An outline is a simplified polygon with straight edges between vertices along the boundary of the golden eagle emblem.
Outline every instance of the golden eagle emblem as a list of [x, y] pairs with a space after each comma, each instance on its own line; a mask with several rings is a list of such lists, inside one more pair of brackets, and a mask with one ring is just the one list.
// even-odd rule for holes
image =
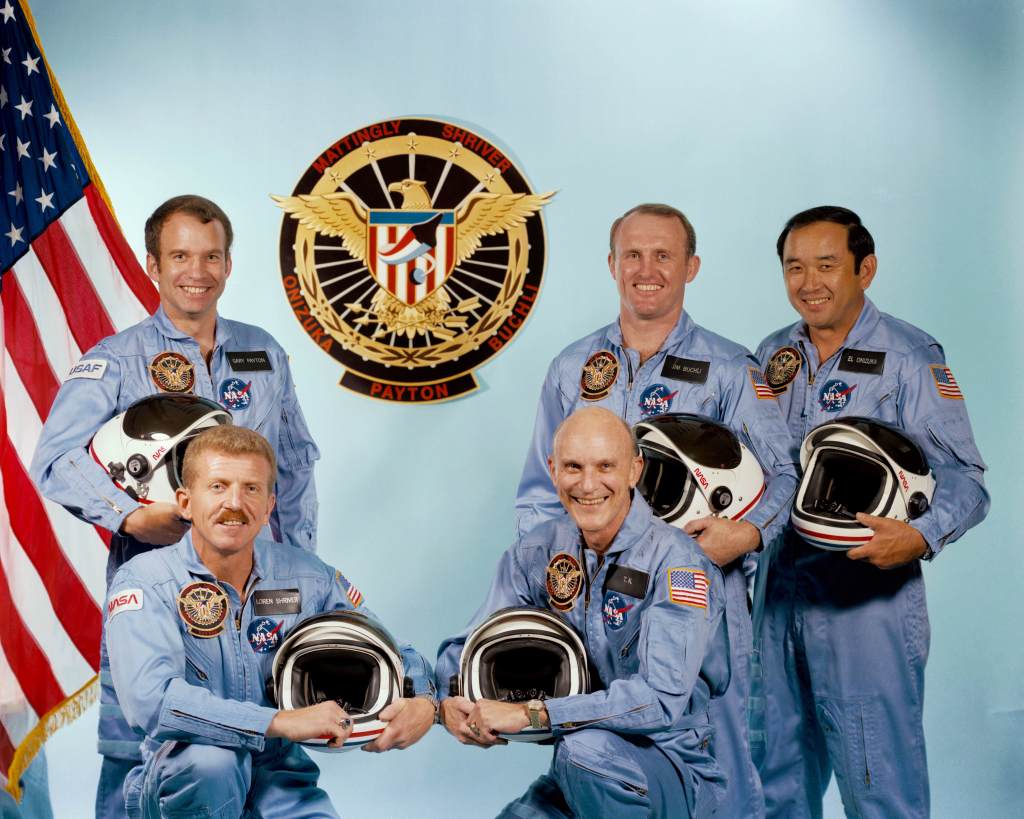
[[576, 557], [568, 553], [560, 552], [551, 559], [546, 570], [546, 590], [548, 594], [550, 603], [556, 610], [565, 611], [571, 609], [582, 588], [583, 582], [583, 576], [580, 564]]
[[154, 357], [148, 367], [151, 378], [158, 389], [164, 392], [184, 393], [193, 390], [195, 379], [194, 366], [184, 355], [174, 352], [163, 352]]
[[227, 596], [221, 588], [215, 584], [207, 582], [194, 582], [182, 588], [178, 596], [178, 611], [190, 634], [202, 638], [214, 637], [222, 631], [229, 609]]
[[584, 400], [593, 401], [599, 400], [607, 396], [619, 373], [619, 363], [614, 353], [606, 350], [600, 350], [589, 357], [582, 370], [580, 383], [581, 387], [581, 396]]

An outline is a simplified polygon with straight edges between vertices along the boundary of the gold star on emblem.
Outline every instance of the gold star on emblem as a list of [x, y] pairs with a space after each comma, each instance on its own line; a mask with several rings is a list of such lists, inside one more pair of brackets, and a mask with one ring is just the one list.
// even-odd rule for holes
[[418, 146], [415, 138], [417, 134], [410, 132], [409, 137], [407, 144], [408, 149], [410, 152], [415, 151]]
[[366, 155], [368, 159], [375, 159], [375, 150], [370, 143], [364, 143], [364, 147]]

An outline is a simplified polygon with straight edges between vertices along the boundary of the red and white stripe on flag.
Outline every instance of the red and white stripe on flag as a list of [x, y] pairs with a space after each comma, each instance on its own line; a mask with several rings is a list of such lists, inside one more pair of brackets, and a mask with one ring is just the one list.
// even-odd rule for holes
[[[5, 173], [1, 195], [16, 200], [0, 223], [4, 253], [0, 283], [0, 499], [0, 701], [0, 772], [9, 791], [18, 797], [18, 779], [49, 734], [78, 715], [94, 700], [109, 533], [85, 524], [40, 495], [28, 476], [28, 466], [60, 382], [79, 357], [102, 338], [136, 323], [157, 309], [157, 294], [127, 245], [52, 73], [45, 63], [26, 3], [6, 0], [12, 10], [0, 21], [0, 39], [28, 52], [27, 63], [3, 64], [2, 85], [8, 96], [32, 97], [33, 118], [0, 109], [6, 146], [29, 143], [26, 156], [15, 161], [13, 177]], [[31, 71], [31, 60], [37, 56], [44, 70]]]

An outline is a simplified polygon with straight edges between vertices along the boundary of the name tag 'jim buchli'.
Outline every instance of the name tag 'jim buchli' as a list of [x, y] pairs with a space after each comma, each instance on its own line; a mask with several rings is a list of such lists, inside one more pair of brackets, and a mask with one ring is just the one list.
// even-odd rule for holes
[[478, 388], [473, 371], [501, 351], [523, 326], [541, 290], [546, 242], [541, 210], [554, 193], [536, 194], [506, 152], [461, 125], [421, 118], [381, 121], [340, 138], [312, 162], [290, 195], [272, 197], [285, 212], [280, 241], [282, 280], [290, 306], [312, 340], [346, 368], [339, 385], [372, 398], [391, 402], [424, 403], [453, 399]]

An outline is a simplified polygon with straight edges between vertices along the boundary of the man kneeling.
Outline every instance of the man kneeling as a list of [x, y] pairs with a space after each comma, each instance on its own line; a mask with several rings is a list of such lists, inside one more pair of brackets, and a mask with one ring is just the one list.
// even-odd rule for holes
[[523, 797], [507, 807], [502, 816], [706, 816], [720, 798], [724, 778], [709, 750], [708, 700], [724, 691], [729, 679], [728, 644], [722, 624], [724, 593], [721, 573], [691, 537], [655, 518], [640, 495], [632, 493], [643, 467], [628, 427], [616, 415], [602, 408], [582, 408], [564, 421], [555, 435], [548, 469], [568, 516], [542, 523], [505, 551], [485, 602], [466, 631], [442, 643], [436, 672], [444, 696], [451, 676], [457, 673], [467, 635], [492, 613], [505, 607], [532, 606], [553, 610], [580, 634], [601, 691], [518, 704], [450, 695], [441, 702], [442, 720], [448, 731], [464, 744], [486, 747], [505, 742], [499, 734], [513, 734], [528, 728], [549, 728], [556, 740], [552, 766]]
[[[261, 435], [241, 427], [221, 426], [202, 433], [187, 448], [177, 497], [181, 516], [192, 523], [191, 531], [177, 545], [143, 554], [126, 563], [113, 579], [108, 606], [108, 643], [114, 684], [129, 723], [144, 730], [143, 763], [132, 770], [124, 786], [129, 816], [190, 815], [237, 817], [250, 808], [260, 815], [337, 816], [326, 794], [317, 787], [318, 768], [296, 742], [330, 737], [329, 746], [340, 747], [352, 732], [352, 721], [338, 702], [331, 700], [288, 712], [271, 707], [265, 689], [276, 650], [293, 625], [319, 612], [355, 608], [365, 612], [360, 594], [344, 576], [308, 552], [256, 537], [273, 511], [276, 465], [273, 450]], [[388, 728], [365, 750], [381, 751], [413, 745], [429, 729], [435, 714], [433, 677], [429, 663], [410, 647], [402, 648], [402, 660], [417, 696], [397, 700], [380, 713]]]

